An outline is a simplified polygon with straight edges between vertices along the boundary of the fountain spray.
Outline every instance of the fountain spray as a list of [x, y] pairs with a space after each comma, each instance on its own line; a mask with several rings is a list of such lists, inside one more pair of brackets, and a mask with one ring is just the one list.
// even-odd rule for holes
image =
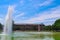
[[7, 16], [6, 14], [5, 22], [3, 30], [3, 35], [1, 39], [2, 40], [11, 40], [12, 34], [12, 18], [13, 6], [9, 6], [8, 9]]

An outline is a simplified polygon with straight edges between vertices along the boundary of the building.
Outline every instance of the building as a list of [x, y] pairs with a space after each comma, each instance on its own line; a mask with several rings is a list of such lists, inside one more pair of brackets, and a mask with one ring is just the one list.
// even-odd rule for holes
[[41, 28], [45, 25], [37, 24], [14, 24], [13, 26], [13, 30], [16, 31], [16, 30], [21, 31], [40, 31], [44, 28]]

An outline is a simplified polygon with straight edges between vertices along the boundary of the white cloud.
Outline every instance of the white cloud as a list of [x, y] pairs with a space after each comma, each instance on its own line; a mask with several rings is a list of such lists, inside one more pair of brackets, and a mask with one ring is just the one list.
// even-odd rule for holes
[[19, 13], [19, 14], [15, 16], [15, 20], [17, 18], [25, 15], [25, 13], [21, 12], [23, 13]]
[[[49, 22], [49, 21], [55, 21], [55, 19], [57, 19], [60, 18], [60, 6], [54, 8], [52, 8], [50, 10], [48, 10], [36, 15], [37, 17], [32, 17], [32, 18], [23, 21], [23, 22], [21, 21], [21, 23], [38, 23], [38, 22]], [[52, 20], [52, 17], [54, 20]], [[51, 19], [51, 20], [48, 20], [48, 19]], [[54, 19], [54, 18], [56, 18]]]
[[51, 2], [52, 4], [54, 0], [47, 0], [43, 2], [38, 4], [35, 4], [34, 7], [39, 8], [37, 7], [47, 6], [51, 4]]
[[20, 0], [20, 5], [24, 5], [25, 0], [24, 2], [24, 0]]
[[[30, 19], [27, 21], [33, 22], [31, 23], [37, 22], [42, 20], [49, 19], [53, 18], [60, 17], [60, 6], [55, 9], [52, 9], [44, 12], [40, 14], [38, 14], [38, 16]], [[57, 10], [57, 8], [58, 8], [58, 9]]]
[[2, 19], [3, 18], [0, 18], [0, 22]]
[[23, 4], [25, 2], [22, 0], [20, 0], [20, 3]]
[[41, 6], [46, 6], [52, 3], [54, 0], [46, 0], [46, 1], [38, 5]]

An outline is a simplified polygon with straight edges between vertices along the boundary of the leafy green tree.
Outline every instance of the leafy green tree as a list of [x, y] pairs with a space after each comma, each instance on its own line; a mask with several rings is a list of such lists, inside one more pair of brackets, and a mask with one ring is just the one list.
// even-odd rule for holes
[[60, 25], [60, 19], [59, 19], [55, 21], [54, 26], [58, 27], [57, 26], [59, 27]]
[[60, 19], [57, 19], [53, 25], [52, 28], [55, 30], [60, 30]]
[[53, 30], [52, 29], [52, 26], [50, 25], [46, 25], [48, 26], [44, 26], [44, 30], [49, 31]]

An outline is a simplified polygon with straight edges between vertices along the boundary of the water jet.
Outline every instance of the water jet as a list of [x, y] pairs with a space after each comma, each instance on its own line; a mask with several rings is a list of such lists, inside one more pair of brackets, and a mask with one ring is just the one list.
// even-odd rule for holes
[[9, 6], [8, 9], [7, 16], [6, 14], [5, 22], [3, 30], [3, 33], [1, 34], [3, 34], [1, 38], [1, 40], [11, 40], [12, 36], [12, 18], [13, 6]]

